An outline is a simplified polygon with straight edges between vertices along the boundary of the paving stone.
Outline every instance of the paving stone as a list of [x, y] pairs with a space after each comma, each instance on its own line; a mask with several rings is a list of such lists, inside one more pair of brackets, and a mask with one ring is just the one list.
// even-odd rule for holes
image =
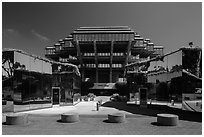
[[154, 117], [135, 117], [126, 118], [126, 122], [124, 123], [117, 124], [111, 123], [106, 122], [107, 118], [106, 116], [102, 117], [103, 116], [91, 118], [92, 117], [85, 117], [81, 116], [79, 122], [69, 124], [57, 122], [60, 118], [60, 116], [51, 116], [47, 117], [43, 116], [30, 116], [30, 121], [31, 123], [27, 126], [15, 126], [2, 125], [2, 134], [5, 135], [158, 135], [193, 135], [191, 134], [200, 135], [202, 134], [202, 123], [200, 122], [196, 122], [186, 121], [180, 120], [180, 121], [179, 125], [175, 127], [167, 126], [161, 126], [153, 125], [152, 122], [156, 122], [156, 118]]

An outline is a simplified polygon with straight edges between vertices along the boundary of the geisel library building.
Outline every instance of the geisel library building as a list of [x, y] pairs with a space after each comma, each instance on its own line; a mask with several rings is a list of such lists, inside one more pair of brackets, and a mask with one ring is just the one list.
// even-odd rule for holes
[[[144, 97], [144, 100], [148, 99], [166, 101], [173, 99], [176, 101], [185, 101], [184, 107], [188, 110], [190, 106], [200, 107], [192, 111], [201, 111], [201, 105], [197, 105], [197, 102], [187, 102], [193, 100], [202, 100], [201, 87], [202, 89], [202, 73], [201, 48], [181, 48], [167, 55], [163, 54], [163, 46], [159, 46], [144, 38], [126, 26], [107, 26], [105, 27], [81, 27], [75, 30], [66, 37], [58, 41], [55, 45], [46, 47], [45, 52], [45, 56], [47, 59], [32, 55], [19, 50], [3, 50], [2, 63], [3, 78], [2, 83], [2, 90], [3, 94], [2, 109], [3, 112], [13, 112], [50, 107], [56, 104], [62, 105], [73, 105], [79, 102], [82, 96], [92, 93], [96, 95], [111, 95], [115, 93], [125, 96], [131, 101], [135, 101], [138, 97], [138, 93], [144, 93], [139, 95], [140, 99]], [[82, 85], [87, 82], [90, 84], [87, 91]], [[167, 65], [171, 58], [175, 61], [173, 65]], [[146, 89], [145, 92], [140, 92], [140, 89]]]
[[109, 27], [81, 27], [73, 31], [67, 38], [61, 39], [52, 47], [46, 47], [46, 57], [53, 60], [61, 62], [67, 62], [72, 63], [78, 66], [80, 70], [81, 74], [82, 81], [89, 79], [90, 81], [94, 83], [94, 86], [89, 89], [93, 92], [97, 95], [110, 95], [114, 92], [115, 88], [115, 83], [119, 81], [126, 81], [125, 71], [127, 71], [125, 67], [128, 63], [155, 57], [163, 54], [163, 46], [155, 46], [149, 39], [145, 39], [128, 27], [126, 26], [111, 26]]

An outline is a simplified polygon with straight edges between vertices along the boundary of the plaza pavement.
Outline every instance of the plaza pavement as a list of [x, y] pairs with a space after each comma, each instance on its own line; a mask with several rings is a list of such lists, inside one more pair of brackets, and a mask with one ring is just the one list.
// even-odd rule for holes
[[[24, 113], [29, 114], [29, 124], [25, 126], [11, 126], [3, 124], [2, 127], [2, 134], [5, 135], [68, 135], [153, 135], [157, 134], [162, 135], [202, 135], [202, 122], [196, 119], [201, 114], [197, 114], [194, 116], [189, 113], [190, 115], [181, 116], [178, 126], [160, 126], [156, 125], [156, 114], [164, 112], [163, 108], [159, 109], [155, 108], [152, 109], [146, 108], [135, 107], [135, 105], [127, 105], [123, 103], [119, 102], [109, 102], [109, 97], [98, 97], [95, 101], [85, 102], [81, 102], [73, 106], [66, 106], [60, 107], [56, 106], [52, 108], [48, 108], [44, 109], [21, 112], [18, 113]], [[73, 123], [63, 123], [59, 122], [61, 114], [66, 112], [75, 112], [79, 113], [79, 122]], [[115, 112], [122, 112], [126, 114], [126, 123], [107, 123], [107, 115]], [[96, 111], [96, 103], [98, 99], [103, 99], [103, 103], [99, 110], [100, 111]], [[5, 114], [3, 120], [2, 122], [5, 122]], [[189, 117], [195, 117], [195, 119], [187, 118]], [[171, 110], [166, 112], [171, 112]], [[178, 114], [181, 112], [179, 110]]]

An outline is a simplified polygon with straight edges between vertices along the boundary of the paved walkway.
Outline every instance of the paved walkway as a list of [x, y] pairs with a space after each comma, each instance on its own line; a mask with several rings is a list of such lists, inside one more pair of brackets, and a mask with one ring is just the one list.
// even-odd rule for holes
[[[95, 101], [91, 101], [87, 102], [88, 101], [78, 103], [74, 106], [58, 106], [56, 105], [51, 108], [40, 109], [36, 110], [33, 110], [21, 112], [18, 113], [30, 114], [35, 115], [59, 115], [66, 112], [70, 112], [70, 111], [79, 113], [81, 115], [106, 115], [112, 113], [118, 112], [122, 112], [129, 115], [133, 115], [135, 113], [133, 113], [119, 109], [112, 107], [107, 107], [102, 105], [99, 109], [99, 111], [97, 111], [96, 106], [96, 102], [97, 104], [98, 100], [102, 100], [102, 104], [109, 101], [110, 99], [110, 97], [106, 96], [100, 96], [96, 97]], [[181, 104], [176, 104], [173, 106], [170, 105], [170, 103], [164, 102], [154, 102], [153, 100], [152, 104], [157, 105], [166, 105], [170, 107], [179, 108], [181, 107]], [[137, 104], [134, 102], [128, 102], [128, 104]], [[125, 107], [127, 107], [123, 105], [125, 104], [121, 104]]]
[[[18, 113], [25, 113], [29, 114], [29, 124], [25, 126], [16, 126], [2, 125], [2, 134], [5, 135], [56, 135], [119, 135], [152, 135], [156, 134], [165, 135], [193, 135], [191, 134], [202, 135], [202, 122], [196, 122], [196, 119], [188, 119], [188, 117], [201, 117], [199, 113], [194, 116], [190, 113], [186, 116], [180, 115], [179, 125], [171, 127], [169, 126], [159, 126], [155, 125], [157, 113], [164, 113], [163, 108], [158, 109], [152, 108], [141, 108], [137, 106], [133, 105], [126, 105], [120, 102], [108, 102], [109, 97], [98, 97], [95, 101], [87, 102], [81, 102], [73, 106], [67, 106], [50, 108], [30, 111], [20, 112]], [[60, 119], [60, 114], [71, 111], [79, 113], [79, 117], [80, 121], [75, 123], [64, 123], [58, 122]], [[122, 112], [126, 114], [126, 122], [118, 124], [111, 123], [107, 123], [107, 114], [113, 113], [116, 112]], [[103, 100], [103, 104], [97, 112], [96, 110], [96, 102], [101, 99]], [[5, 117], [3, 117], [2, 122], [5, 122]], [[179, 110], [178, 114], [181, 112]], [[171, 112], [172, 110], [168, 111]]]
[[[119, 112], [123, 112], [123, 113], [131, 115], [133, 113], [131, 113], [114, 108], [109, 107], [105, 107], [101, 106], [99, 109], [99, 111], [97, 111], [96, 106], [97, 100], [100, 100], [98, 99], [94, 100], [96, 101], [82, 102], [79, 103], [74, 106], [55, 106], [51, 108], [48, 108], [35, 110], [20, 112], [19, 113], [29, 114], [34, 115], [59, 115], [66, 112], [76, 112], [81, 115], [106, 115], [112, 113]], [[106, 102], [108, 100], [103, 100], [103, 102], [102, 104]]]
[[106, 123], [107, 117], [105, 116], [100, 116], [96, 117], [88, 116], [83, 116], [83, 115], [79, 117], [80, 121], [75, 123], [65, 123], [57, 122], [60, 120], [60, 116], [47, 116], [49, 117], [42, 116], [29, 116], [30, 123], [25, 126], [18, 126], [2, 125], [2, 134], [5, 135], [202, 135], [202, 123], [185, 121], [180, 120], [178, 126], [158, 126], [154, 124], [156, 121], [156, 117], [148, 117], [144, 116], [132, 117], [127, 118], [125, 123]]
[[117, 109], [108, 107], [103, 107], [102, 105], [99, 109], [99, 111], [96, 110], [96, 104], [97, 102], [93, 101], [95, 102], [90, 101], [92, 102], [81, 102], [77, 104], [74, 106], [54, 106], [53, 108], [49, 108], [36, 110], [27, 111], [23, 112], [18, 112], [20, 113], [36, 115], [59, 115], [66, 112], [76, 112], [81, 115], [105, 115], [110, 113], [119, 112], [123, 112], [127, 114], [132, 114], [124, 111], [121, 111]]

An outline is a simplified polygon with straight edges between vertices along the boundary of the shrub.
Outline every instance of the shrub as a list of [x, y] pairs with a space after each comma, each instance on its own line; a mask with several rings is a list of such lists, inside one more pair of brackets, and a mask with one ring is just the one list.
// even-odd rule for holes
[[86, 96], [84, 96], [84, 101], [88, 101], [88, 97]]
[[126, 102], [127, 101], [127, 97], [125, 96], [120, 96], [120, 95], [116, 93], [112, 95], [110, 99], [112, 101], [122, 102]]
[[78, 101], [79, 98], [81, 98], [81, 94], [79, 93], [75, 93], [73, 96], [74, 101]]
[[97, 96], [92, 93], [89, 93], [87, 96], [87, 97], [94, 98]]

